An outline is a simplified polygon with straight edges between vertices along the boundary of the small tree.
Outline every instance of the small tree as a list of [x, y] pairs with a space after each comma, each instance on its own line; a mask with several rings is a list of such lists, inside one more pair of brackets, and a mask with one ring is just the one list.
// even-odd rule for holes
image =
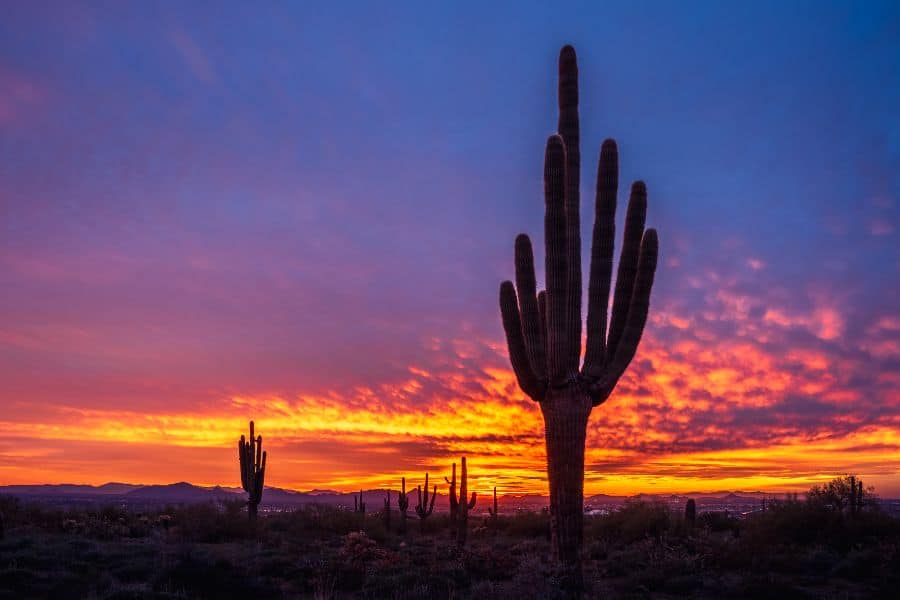
[[811, 503], [825, 506], [837, 512], [844, 512], [845, 508], [851, 515], [861, 511], [863, 506], [872, 501], [874, 497], [874, 489], [870, 488], [867, 490], [863, 488], [862, 482], [856, 475], [844, 475], [835, 478], [825, 484], [813, 486], [807, 493], [807, 501]]

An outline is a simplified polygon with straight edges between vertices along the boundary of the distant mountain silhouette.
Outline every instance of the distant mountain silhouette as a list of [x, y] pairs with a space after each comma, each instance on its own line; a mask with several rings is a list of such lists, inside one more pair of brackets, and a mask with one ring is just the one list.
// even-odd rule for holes
[[[0, 494], [8, 494], [35, 500], [45, 499], [59, 503], [66, 499], [91, 501], [99, 503], [113, 501], [161, 504], [184, 504], [247, 498], [242, 488], [221, 486], [205, 487], [184, 482], [162, 485], [145, 485], [111, 482], [98, 486], [70, 484], [14, 485], [0, 487]], [[691, 494], [642, 494], [631, 496], [597, 494], [585, 498], [585, 506], [618, 505], [629, 499], [639, 501], [685, 502], [689, 497], [701, 504], [745, 504], [759, 501], [763, 498], [782, 497], [786, 494], [720, 491]], [[353, 493], [316, 489], [305, 492], [266, 486], [262, 506], [296, 506], [315, 503], [336, 506], [353, 507]], [[498, 503], [507, 510], [520, 509], [540, 510], [548, 504], [547, 496], [536, 494], [499, 494]], [[372, 511], [380, 511], [387, 489], [363, 490], [363, 499]], [[478, 490], [480, 494], [475, 511], [481, 513], [488, 508], [487, 490]], [[443, 511], [448, 510], [449, 502], [447, 495], [439, 493], [436, 502], [436, 510]], [[397, 490], [391, 490], [392, 506], [396, 507]], [[417, 500], [413, 491], [410, 510]]]

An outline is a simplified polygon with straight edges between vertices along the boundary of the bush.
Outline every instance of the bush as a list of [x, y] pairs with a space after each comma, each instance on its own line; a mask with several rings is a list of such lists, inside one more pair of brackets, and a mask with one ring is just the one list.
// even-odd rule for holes
[[647, 538], [659, 540], [664, 533], [669, 530], [671, 523], [671, 517], [666, 506], [661, 503], [650, 503], [639, 501], [628, 501], [619, 510], [589, 519], [586, 524], [585, 539], [602, 539], [626, 543], [630, 543]]

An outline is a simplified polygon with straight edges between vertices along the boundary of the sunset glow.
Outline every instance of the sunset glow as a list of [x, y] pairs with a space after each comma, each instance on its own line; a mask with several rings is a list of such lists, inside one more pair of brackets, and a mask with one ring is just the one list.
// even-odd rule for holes
[[[235, 444], [253, 418], [269, 453], [266, 484], [299, 490], [398, 487], [400, 479], [447, 474], [456, 457], [467, 455], [471, 490], [544, 495], [547, 489], [541, 410], [519, 390], [509, 365], [497, 304], [497, 285], [512, 274], [512, 241], [520, 230], [542, 240], [541, 164], [544, 140], [555, 124], [555, 59], [561, 42], [575, 42], [583, 74], [582, 211], [592, 213], [594, 162], [603, 137], [618, 138], [623, 168], [620, 203], [629, 180], [643, 177], [649, 188], [648, 225], [660, 230], [660, 259], [646, 332], [634, 360], [611, 398], [591, 414], [584, 491], [614, 495], [729, 490], [799, 492], [842, 473], [855, 473], [885, 497], [900, 497], [900, 179], [900, 82], [878, 76], [896, 56], [890, 34], [858, 20], [821, 36], [804, 28], [805, 46], [831, 53], [854, 47], [856, 60], [838, 56], [825, 72], [819, 55], [793, 55], [793, 44], [763, 19], [735, 22], [760, 30], [739, 36], [674, 13], [649, 24], [627, 10], [613, 16], [621, 26], [607, 37], [595, 37], [590, 20], [564, 35], [535, 10], [513, 25], [499, 9], [483, 18], [515, 30], [508, 44], [489, 46], [490, 32], [426, 10], [364, 15], [273, 12], [219, 23], [183, 7], [156, 17], [148, 31], [139, 6], [68, 9], [58, 19], [23, 4], [0, 27], [0, 484], [105, 482], [239, 484]], [[694, 41], [702, 30], [725, 50], [715, 57]], [[640, 26], [646, 37], [625, 57], [620, 50]], [[747, 50], [753, 39], [772, 39], [771, 48]], [[426, 44], [419, 22], [443, 43]], [[624, 210], [619, 209], [616, 244], [619, 251]], [[752, 57], [735, 66], [730, 53]], [[377, 17], [385, 31], [365, 26]], [[678, 88], [661, 101], [658, 90]]]

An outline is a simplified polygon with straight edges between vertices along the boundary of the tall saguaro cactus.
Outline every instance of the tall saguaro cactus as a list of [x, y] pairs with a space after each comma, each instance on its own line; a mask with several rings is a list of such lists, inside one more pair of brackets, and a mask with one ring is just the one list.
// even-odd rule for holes
[[579, 195], [580, 164], [577, 66], [574, 48], [565, 45], [559, 56], [559, 132], [547, 140], [544, 163], [546, 291], [537, 294], [531, 242], [527, 235], [518, 235], [515, 245], [515, 285], [509, 280], [500, 285], [500, 307], [511, 363], [521, 389], [539, 404], [545, 421], [553, 556], [571, 570], [580, 585], [580, 553], [583, 536], [583, 491], [586, 432], [590, 411], [608, 398], [636, 352], [647, 319], [658, 250], [657, 233], [652, 229], [644, 230], [647, 192], [643, 182], [633, 183], [626, 216], [623, 247], [619, 264], [609, 324], [607, 320], [612, 273], [616, 202], [618, 183], [618, 156], [616, 142], [606, 139], [601, 148], [597, 177], [595, 217], [591, 253], [584, 362], [580, 369], [582, 316], [581, 310], [582, 288]]
[[456, 463], [452, 464], [451, 479], [444, 478], [449, 485], [450, 526], [452, 537], [461, 543], [465, 544], [468, 510], [475, 507], [477, 493], [473, 491], [470, 500], [466, 500], [468, 487], [467, 475], [466, 458], [462, 456], [461, 463], [460, 492], [457, 497]]
[[250, 431], [249, 441], [242, 435], [238, 443], [242, 487], [248, 494], [248, 513], [250, 521], [255, 521], [263, 491], [267, 456], [267, 452], [262, 451], [262, 435], [254, 437], [254, 422], [250, 421], [249, 425]]

